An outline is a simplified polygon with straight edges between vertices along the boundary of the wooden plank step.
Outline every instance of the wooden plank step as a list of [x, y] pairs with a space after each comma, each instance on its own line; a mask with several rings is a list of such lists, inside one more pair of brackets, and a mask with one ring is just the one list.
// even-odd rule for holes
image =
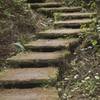
[[[9, 87], [13, 86], [17, 87], [16, 86], [18, 87], [18, 85], [21, 87], [23, 87], [24, 83], [25, 85], [29, 85], [32, 84], [33, 86], [34, 87], [35, 87], [34, 84], [38, 84], [51, 83], [56, 82], [57, 78], [58, 69], [53, 67], [44, 67], [42, 68], [21, 68], [9, 69], [4, 71], [0, 73], [0, 87], [8, 86]], [[52, 80], [54, 81], [51, 81]]]
[[97, 15], [97, 13], [83, 13], [80, 12], [76, 13], [56, 13], [53, 15], [58, 16], [58, 20], [62, 20], [71, 19], [79, 19], [88, 18], [92, 18], [92, 17]]
[[46, 30], [35, 34], [40, 38], [55, 38], [68, 36], [74, 35], [72, 36], [77, 36], [81, 33], [81, 29], [67, 29], [63, 28], [65, 29], [52, 29]]
[[54, 13], [54, 12], [58, 13], [56, 12], [80, 12], [82, 8], [80, 7], [57, 7], [53, 8], [39, 8], [38, 11], [44, 13], [45, 14], [49, 14], [50, 15]]
[[51, 87], [49, 88], [39, 88], [25, 89], [0, 89], [0, 100], [58, 100], [59, 99], [57, 90], [56, 89], [56, 88]]
[[93, 22], [93, 19], [81, 19], [83, 20], [79, 19], [73, 19], [73, 20], [59, 21], [55, 21], [54, 24], [55, 29], [56, 28], [64, 27], [71, 28], [75, 28], [73, 27], [77, 28], [75, 27], [79, 28], [82, 24], [88, 24]]
[[42, 51], [50, 51], [55, 50], [68, 49], [74, 45], [78, 44], [79, 40], [78, 38], [73, 38], [71, 39], [41, 39], [30, 42], [29, 43], [24, 45], [26, 49], [29, 49], [39, 51], [39, 50]]
[[65, 50], [61, 51], [51, 52], [22, 52], [18, 54], [17, 55], [7, 59], [7, 61], [11, 64], [27, 65], [44, 65], [42, 66], [47, 65], [51, 64], [49, 65], [56, 64], [62, 61], [64, 57], [65, 58], [67, 56], [69, 56], [70, 52]]
[[57, 2], [49, 2], [47, 3], [30, 3], [31, 8], [36, 8], [49, 7], [60, 7], [64, 4], [63, 3]]

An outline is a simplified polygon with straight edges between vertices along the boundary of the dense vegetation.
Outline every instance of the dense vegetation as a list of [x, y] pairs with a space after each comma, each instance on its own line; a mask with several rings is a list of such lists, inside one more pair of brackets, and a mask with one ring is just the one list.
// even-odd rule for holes
[[26, 0], [0, 0], [0, 68], [5, 66], [5, 59], [9, 56], [16, 52], [15, 47], [15, 46], [11, 44], [17, 42], [20, 46], [20, 42], [22, 45], [22, 42], [26, 42], [30, 39], [31, 39], [30, 35], [31, 37], [35, 31], [38, 31], [44, 28], [44, 26], [42, 23], [40, 26], [40, 23], [44, 22], [44, 24], [46, 19], [44, 20], [43, 16], [39, 15], [34, 11], [31, 11], [30, 7], [27, 5], [25, 5]]
[[[80, 37], [83, 41], [81, 46], [77, 48], [75, 52], [72, 57], [70, 62], [66, 61], [66, 67], [65, 65], [66, 70], [64, 72], [62, 80], [60, 81], [58, 85], [59, 87], [58, 89], [60, 93], [62, 100], [67, 100], [65, 99], [72, 100], [99, 100], [100, 92], [100, 36], [99, 31], [100, 33], [100, 26], [98, 22], [97, 24], [97, 18], [92, 25], [83, 25], [81, 27], [83, 32], [85, 33], [81, 36]], [[9, 56], [16, 52], [15, 48], [11, 44], [16, 42], [19, 43], [23, 44], [22, 43], [27, 41], [32, 38], [29, 36], [32, 36], [33, 32], [38, 31], [44, 28], [43, 24], [40, 25], [40, 23], [47, 21], [45, 20], [44, 20], [43, 16], [39, 15], [35, 12], [31, 11], [29, 7], [24, 4], [25, 1], [23, 0], [0, 0], [0, 68], [1, 66], [5, 67], [6, 66], [5, 59]], [[85, 8], [83, 11], [86, 11], [87, 8], [90, 12], [92, 10], [96, 11], [96, 9], [95, 0], [63, 0], [61, 1], [65, 1], [67, 6], [79, 6], [79, 5]], [[93, 30], [91, 31], [83, 30], [85, 26], [85, 28], [88, 26]]]

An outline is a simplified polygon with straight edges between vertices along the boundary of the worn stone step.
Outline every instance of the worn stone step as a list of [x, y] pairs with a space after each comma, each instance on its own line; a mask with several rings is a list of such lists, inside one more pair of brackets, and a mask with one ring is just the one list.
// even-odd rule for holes
[[69, 51], [63, 50], [63, 51], [49, 52], [22, 52], [18, 54], [17, 55], [7, 59], [7, 60], [10, 64], [25, 65], [44, 65], [42, 66], [46, 65], [49, 65], [56, 64], [62, 61], [64, 57], [68, 56], [70, 53]]
[[49, 7], [60, 7], [64, 4], [63, 3], [57, 2], [49, 2], [47, 3], [30, 3], [31, 8], [34, 8], [32, 9], [36, 8]]
[[62, 28], [64, 29], [52, 29], [46, 30], [35, 34], [40, 38], [56, 38], [60, 37], [73, 36], [77, 36], [81, 33], [81, 29], [68, 29]]
[[21, 68], [9, 69], [4, 71], [0, 73], [0, 86], [3, 87], [1, 86], [6, 87], [10, 87], [10, 88], [14, 86], [16, 87], [21, 86], [19, 87], [23, 87], [23, 85], [28, 85], [26, 86], [33, 85], [34, 88], [35, 86], [35, 85], [39, 84], [52, 83], [52, 85], [54, 81], [55, 83], [57, 79], [58, 69], [53, 67], [44, 67], [42, 68]]
[[81, 25], [86, 24], [92, 23], [94, 21], [91, 19], [73, 19], [73, 20], [59, 21], [55, 21], [54, 23], [54, 27], [57, 28], [65, 27], [70, 28], [79, 28]]
[[56, 7], [58, 8], [41, 8], [37, 11], [46, 12], [77, 12], [81, 11], [82, 8], [80, 7], [58, 7], [60, 8]]
[[57, 20], [61, 20], [74, 19], [79, 19], [88, 18], [92, 18], [92, 17], [97, 15], [97, 13], [83, 13], [80, 12], [76, 13], [55, 13], [54, 15], [58, 17]]
[[74, 45], [78, 44], [79, 40], [80, 39], [74, 38], [70, 39], [41, 39], [30, 42], [29, 43], [24, 45], [26, 49], [29, 49], [37, 51], [50, 51], [55, 50], [68, 49]]
[[0, 89], [0, 100], [59, 100], [58, 93], [56, 89], [57, 88], [50, 87], [52, 88], [39, 88], [25, 89]]
[[60, 12], [80, 12], [82, 8], [80, 7], [57, 7], [53, 8], [39, 8], [38, 11], [45, 14], [50, 16], [54, 13], [57, 12], [55, 13]]

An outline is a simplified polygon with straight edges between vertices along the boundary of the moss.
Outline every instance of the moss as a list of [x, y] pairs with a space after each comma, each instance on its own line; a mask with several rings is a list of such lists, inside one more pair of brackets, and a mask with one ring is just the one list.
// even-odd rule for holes
[[2, 69], [0, 73], [0, 77], [4, 76], [5, 74], [6, 76], [6, 72], [9, 70], [5, 69], [7, 70]]

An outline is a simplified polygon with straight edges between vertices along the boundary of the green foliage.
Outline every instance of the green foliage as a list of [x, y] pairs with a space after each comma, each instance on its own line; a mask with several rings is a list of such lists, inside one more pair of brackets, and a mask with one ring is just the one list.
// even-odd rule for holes
[[89, 24], [85, 24], [81, 25], [81, 30], [83, 34], [82, 33], [80, 37], [84, 40], [83, 45], [85, 46], [82, 46], [82, 47], [90, 45], [95, 46], [97, 45], [99, 41], [98, 40], [99, 36], [97, 35], [99, 35], [97, 31], [97, 18], [93, 18], [92, 22]]
[[82, 7], [87, 9], [88, 10], [95, 11], [96, 9], [96, 4], [95, 0], [91, 0], [87, 3], [85, 0], [81, 0], [81, 5]]
[[24, 46], [19, 42], [13, 44], [16, 46], [17, 53], [22, 52], [26, 51], [25, 50]]
[[54, 13], [54, 21], [58, 21], [60, 18], [60, 13]]
[[69, 6], [80, 6], [81, 4], [81, 0], [64, 0], [66, 5]]
[[92, 11], [96, 10], [96, 5], [95, 0], [64, 0], [67, 7], [68, 6], [81, 6], [86, 9], [88, 10], [92, 10]]
[[97, 45], [98, 41], [96, 40], [91, 40], [91, 42], [93, 46]]

